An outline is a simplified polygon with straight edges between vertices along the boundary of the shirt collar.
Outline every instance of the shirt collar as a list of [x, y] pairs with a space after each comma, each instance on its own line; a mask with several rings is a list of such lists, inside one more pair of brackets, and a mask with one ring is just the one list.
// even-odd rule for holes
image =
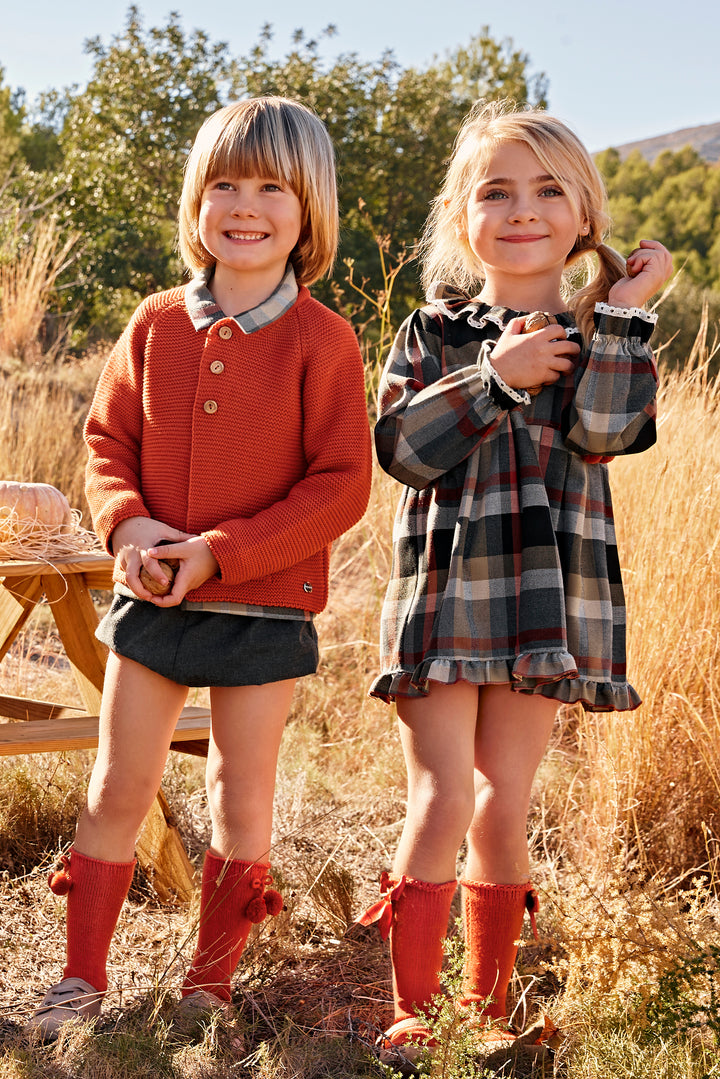
[[235, 315], [228, 315], [219, 307], [211, 293], [208, 284], [215, 266], [204, 269], [185, 286], [185, 301], [189, 316], [196, 331], [205, 330], [216, 322], [229, 317], [233, 319], [244, 333], [250, 334], [269, 325], [280, 318], [296, 302], [299, 290], [292, 265], [289, 263], [283, 279], [271, 295], [259, 305], [248, 311]]

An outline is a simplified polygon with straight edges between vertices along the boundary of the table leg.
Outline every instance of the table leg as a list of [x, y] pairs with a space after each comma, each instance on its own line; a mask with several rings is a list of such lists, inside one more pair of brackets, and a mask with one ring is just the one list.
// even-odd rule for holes
[[43, 588], [40, 577], [34, 576], [9, 580], [0, 585], [0, 660], [5, 656], [42, 594]]

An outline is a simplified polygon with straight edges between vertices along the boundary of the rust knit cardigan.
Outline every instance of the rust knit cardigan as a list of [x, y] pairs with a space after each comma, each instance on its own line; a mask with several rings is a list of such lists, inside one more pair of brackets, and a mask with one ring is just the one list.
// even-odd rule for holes
[[189, 601], [226, 601], [320, 611], [327, 604], [330, 543], [361, 518], [368, 502], [372, 465], [362, 363], [355, 335], [345, 321], [315, 300], [303, 286], [294, 305], [279, 320], [246, 335], [232, 318], [224, 318], [205, 329], [194, 328], [180, 287], [143, 300], [112, 352], [101, 375], [85, 425], [85, 437], [89, 452], [86, 491], [96, 532], [108, 549], [113, 530], [123, 519], [142, 515], [205, 538], [221, 571], [187, 595]]

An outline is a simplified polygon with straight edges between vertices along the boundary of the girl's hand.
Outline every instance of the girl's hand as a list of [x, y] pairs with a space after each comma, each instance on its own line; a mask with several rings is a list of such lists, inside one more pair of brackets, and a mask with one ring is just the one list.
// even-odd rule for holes
[[671, 275], [673, 270], [672, 257], [666, 248], [658, 241], [641, 240], [638, 247], [631, 253], [626, 262], [627, 276], [615, 283], [610, 289], [607, 302], [612, 306], [627, 307], [643, 307], [647, 300], [656, 293]]
[[560, 325], [552, 324], [527, 334], [523, 334], [524, 316], [513, 318], [504, 330], [493, 349], [491, 357], [491, 364], [510, 388], [521, 390], [530, 389], [556, 382], [560, 377], [573, 371], [580, 349], [579, 344], [568, 340], [564, 328]]
[[178, 542], [149, 548], [146, 552], [145, 568], [157, 579], [166, 579], [157, 561], [161, 559], [179, 559], [179, 566], [174, 577], [171, 590], [164, 596], [151, 595], [151, 601], [156, 605], [162, 607], [170, 607], [180, 604], [188, 592], [198, 587], [219, 571], [219, 565], [206, 542], [202, 536], [185, 534]]

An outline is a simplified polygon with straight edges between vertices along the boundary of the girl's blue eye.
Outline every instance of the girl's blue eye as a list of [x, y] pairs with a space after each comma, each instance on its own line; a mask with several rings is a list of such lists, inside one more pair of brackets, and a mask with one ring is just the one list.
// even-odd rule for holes
[[494, 190], [486, 193], [484, 197], [487, 200], [498, 200], [507, 198], [506, 193], [500, 190]]
[[541, 191], [541, 195], [545, 197], [552, 197], [563, 196], [564, 192], [558, 187], [553, 185], [545, 188]]

